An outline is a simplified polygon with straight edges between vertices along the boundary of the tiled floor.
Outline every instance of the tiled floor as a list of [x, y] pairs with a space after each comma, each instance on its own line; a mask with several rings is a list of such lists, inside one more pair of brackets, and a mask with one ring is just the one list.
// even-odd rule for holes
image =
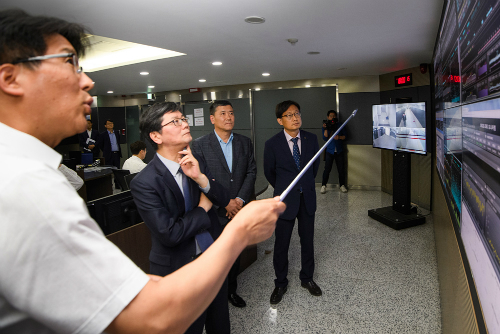
[[[265, 250], [273, 250], [274, 237], [258, 245], [258, 260], [238, 277], [238, 293], [247, 301], [247, 308], [239, 309], [230, 305], [230, 312], [232, 333], [399, 333], [441, 333], [441, 316], [434, 235], [431, 216], [427, 216], [426, 224], [404, 230], [396, 231], [368, 217], [367, 210], [391, 205], [392, 196], [378, 191], [351, 190], [345, 194], [330, 186], [326, 194], [321, 194], [317, 185], [318, 203], [315, 226], [315, 280], [324, 292], [322, 297], [313, 297], [300, 286], [299, 276], [300, 266], [300, 246], [296, 227], [292, 238], [289, 256], [288, 290], [281, 303], [272, 308], [269, 301], [274, 286], [274, 274], [271, 254], [265, 254]], [[258, 198], [270, 197], [273, 189], [269, 189]]]

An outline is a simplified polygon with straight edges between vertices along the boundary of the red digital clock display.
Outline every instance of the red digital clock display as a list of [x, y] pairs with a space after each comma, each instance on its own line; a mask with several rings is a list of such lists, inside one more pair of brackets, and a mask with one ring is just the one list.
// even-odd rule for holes
[[409, 74], [402, 75], [398, 76], [395, 76], [395, 86], [398, 87], [404, 86], [408, 86], [412, 85], [412, 75], [411, 73]]

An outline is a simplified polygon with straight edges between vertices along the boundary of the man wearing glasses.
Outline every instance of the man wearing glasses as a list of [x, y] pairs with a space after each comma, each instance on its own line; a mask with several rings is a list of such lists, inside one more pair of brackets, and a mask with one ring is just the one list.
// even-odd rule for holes
[[[275, 232], [275, 240], [273, 262], [276, 277], [275, 282], [275, 287], [270, 299], [270, 304], [278, 304], [287, 290], [288, 256], [289, 245], [295, 221], [297, 218], [301, 249], [301, 269], [299, 277], [301, 281], [301, 286], [305, 288], [314, 296], [321, 296], [322, 292], [320, 288], [313, 280], [314, 268], [314, 224], [316, 205], [315, 179], [319, 166], [318, 158], [301, 178], [295, 187], [284, 200], [288, 207], [278, 220]], [[276, 111], [277, 122], [285, 129], [266, 141], [264, 151], [264, 172], [267, 180], [274, 187], [274, 195], [278, 196], [283, 192], [315, 154], [319, 149], [316, 135], [300, 129], [302, 122], [299, 103], [292, 101], [283, 101], [276, 106]]]
[[[213, 180], [201, 156], [194, 157], [189, 146], [192, 139], [188, 122], [182, 113], [179, 105], [172, 102], [162, 102], [153, 105], [141, 114], [139, 125], [141, 131], [156, 151], [154, 158], [132, 181], [130, 186], [134, 200], [141, 216], [152, 233], [152, 246], [150, 254], [150, 274], [165, 276], [177, 270], [200, 256], [220, 234], [222, 229], [212, 203], [220, 207], [226, 207], [230, 201], [227, 191], [218, 183]], [[229, 313], [227, 299], [227, 279], [215, 299], [208, 308], [189, 328], [185, 333], [201, 334], [205, 325], [207, 333], [230, 333]]]
[[[94, 84], [78, 65], [78, 55], [84, 54], [86, 30], [82, 27], [56, 18], [34, 17], [18, 10], [0, 11], [0, 155], [9, 157], [9, 164], [0, 164], [0, 266], [0, 332], [13, 333], [151, 333], [156, 332], [183, 333], [193, 321], [201, 315], [215, 297], [235, 259], [247, 245], [260, 242], [272, 235], [277, 217], [286, 206], [275, 199], [250, 203], [237, 214], [232, 223], [201, 257], [166, 277], [148, 276], [107, 239], [89, 215], [85, 204], [66, 179], [57, 169], [62, 156], [53, 150], [63, 139], [85, 131], [87, 117], [91, 112], [92, 97], [88, 93]], [[197, 163], [189, 154], [181, 161], [185, 175], [209, 182], [198, 173]], [[207, 211], [212, 204], [200, 194], [203, 207], [192, 209], [204, 218], [204, 225], [210, 225]], [[168, 134], [159, 128], [159, 134]], [[175, 194], [182, 196], [178, 189]]]

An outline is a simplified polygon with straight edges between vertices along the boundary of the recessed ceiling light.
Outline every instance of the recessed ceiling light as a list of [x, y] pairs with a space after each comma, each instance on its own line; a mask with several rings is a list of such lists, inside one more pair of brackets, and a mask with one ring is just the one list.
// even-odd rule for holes
[[348, 68], [342, 67], [341, 68], [337, 68], [337, 70], [342, 71], [342, 70], [346, 70]]
[[310, 88], [312, 86], [310, 85], [305, 85], [306, 88]]
[[222, 62], [218, 61], [216, 61], [212, 63], [212, 65], [217, 66], [222, 65]]
[[260, 88], [255, 88], [255, 91], [260, 91]]
[[143, 71], [145, 72], [140, 72], [140, 75], [149, 75], [149, 72], [147, 72]]
[[262, 73], [262, 76], [270, 76], [270, 73]]
[[111, 91], [107, 91], [108, 95], [109, 94], [115, 93], [114, 92], [110, 90]]
[[320, 54], [320, 52], [314, 51], [309, 51], [311, 52], [307, 52], [307, 54], [312, 55], [316, 55]]
[[257, 16], [249, 16], [245, 18], [245, 22], [253, 24], [260, 24], [265, 22], [265, 18]]
[[199, 82], [206, 82], [206, 79], [199, 79]]
[[149, 88], [155, 88], [155, 86], [151, 85], [149, 86], [147, 87]]

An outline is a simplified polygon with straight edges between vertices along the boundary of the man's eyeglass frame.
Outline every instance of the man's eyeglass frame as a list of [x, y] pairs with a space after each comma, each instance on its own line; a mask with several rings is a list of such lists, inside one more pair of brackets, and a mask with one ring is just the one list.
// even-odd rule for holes
[[178, 118], [174, 119], [163, 125], [160, 127], [162, 128], [172, 123], [177, 127], [182, 125], [182, 122], [185, 122], [187, 124], [189, 123], [188, 119], [185, 117], [181, 118]]
[[293, 119], [293, 117], [300, 118], [301, 118], [301, 113], [299, 112], [295, 112], [297, 113], [286, 115], [282, 115], [281, 118], [285, 117], [289, 120]]
[[75, 72], [78, 74], [82, 73], [83, 71], [82, 67], [79, 66], [78, 56], [76, 54], [72, 53], [62, 53], [60, 54], [53, 54], [49, 55], [37, 56], [19, 60], [12, 62], [13, 65], [20, 63], [39, 61], [48, 59], [57, 58], [61, 58], [72, 57], [73, 59], [73, 65], [75, 69]]

